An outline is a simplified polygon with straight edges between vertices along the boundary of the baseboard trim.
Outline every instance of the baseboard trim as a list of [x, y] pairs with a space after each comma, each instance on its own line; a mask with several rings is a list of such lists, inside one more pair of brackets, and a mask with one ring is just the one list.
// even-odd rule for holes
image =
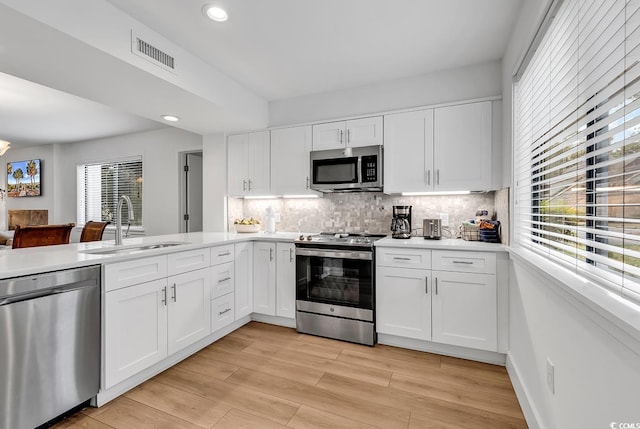
[[544, 429], [545, 427], [534, 403], [531, 399], [531, 396], [521, 376], [521, 373], [518, 369], [517, 365], [513, 360], [510, 353], [507, 353], [506, 358], [506, 368], [517, 398], [523, 412], [527, 424], [530, 429]]
[[505, 354], [496, 352], [443, 344], [420, 340], [378, 333], [378, 343], [392, 346], [450, 356], [498, 365], [505, 366]]
[[296, 328], [296, 322], [295, 318], [287, 318], [279, 316], [274, 316], [256, 313], [251, 313], [251, 320], [264, 323], [292, 328]]

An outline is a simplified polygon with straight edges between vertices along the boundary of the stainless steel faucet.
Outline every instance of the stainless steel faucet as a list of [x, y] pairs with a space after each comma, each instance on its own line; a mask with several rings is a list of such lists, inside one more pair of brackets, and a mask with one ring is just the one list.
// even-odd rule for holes
[[125, 195], [121, 195], [118, 201], [116, 213], [117, 213], [116, 224], [116, 232], [115, 245], [122, 245], [122, 216], [121, 212], [123, 204], [126, 201], [128, 209], [128, 217], [129, 221], [134, 220], [133, 206], [129, 196]]

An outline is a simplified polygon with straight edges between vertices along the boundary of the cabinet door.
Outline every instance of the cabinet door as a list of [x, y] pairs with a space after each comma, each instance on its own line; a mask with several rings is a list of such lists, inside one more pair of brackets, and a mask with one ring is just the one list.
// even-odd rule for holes
[[318, 150], [339, 149], [345, 147], [345, 138], [346, 140], [345, 132], [346, 124], [344, 120], [335, 122], [313, 125], [313, 145], [312, 143], [313, 150]]
[[472, 103], [435, 109], [434, 124], [434, 152], [435, 190], [490, 190], [492, 186], [492, 134], [491, 101]]
[[497, 309], [496, 276], [485, 274], [433, 271], [435, 286], [432, 306], [433, 312], [433, 341], [449, 344], [493, 351], [497, 351]]
[[230, 196], [242, 196], [248, 194], [248, 181], [249, 177], [248, 164], [249, 151], [248, 140], [248, 134], [230, 135], [227, 141], [227, 191]]
[[431, 297], [432, 293], [431, 270], [408, 269], [385, 267], [377, 267], [376, 275], [376, 328], [378, 333], [395, 335], [410, 338], [425, 340], [431, 340]]
[[310, 158], [309, 153], [311, 149], [311, 126], [302, 126], [271, 131], [271, 185], [272, 193], [276, 195], [318, 195], [315, 191], [310, 191]]
[[365, 118], [347, 121], [346, 124], [346, 146], [351, 147], [358, 147], [376, 145], [383, 145], [383, 119], [381, 115], [377, 117]]
[[112, 291], [105, 294], [105, 312], [104, 316], [105, 330], [105, 388], [109, 388], [162, 360], [167, 356], [167, 311], [166, 300], [167, 286], [166, 279], [161, 279]]
[[248, 186], [249, 194], [260, 195], [266, 195], [270, 194], [270, 131], [261, 131], [263, 132], [249, 133], [248, 138], [249, 150], [248, 161], [249, 179]]
[[276, 315], [289, 318], [295, 318], [295, 271], [296, 267], [295, 262], [295, 246], [291, 243], [276, 243], [277, 254], [276, 259], [277, 263], [276, 276], [277, 274], [276, 287]]
[[235, 276], [235, 316], [236, 320], [253, 313], [253, 275], [254, 271], [253, 256], [253, 243], [249, 242], [235, 244], [235, 260], [234, 264]]
[[209, 268], [189, 272], [168, 278], [168, 306], [169, 310], [168, 319], [168, 346], [169, 354], [172, 354], [210, 334], [210, 299], [211, 277]]
[[253, 312], [275, 316], [276, 312], [276, 280], [275, 243], [259, 242], [254, 243], [254, 299]]
[[433, 191], [434, 175], [432, 164], [433, 144], [433, 108], [428, 110], [388, 115], [384, 116], [384, 187], [386, 193], [417, 192]]

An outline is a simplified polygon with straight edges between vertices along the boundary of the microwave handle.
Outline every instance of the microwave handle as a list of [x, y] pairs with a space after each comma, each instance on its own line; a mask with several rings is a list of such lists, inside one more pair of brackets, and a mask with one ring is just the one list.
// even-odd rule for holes
[[363, 181], [362, 172], [362, 157], [358, 156], [357, 159], [357, 174], [358, 184], [362, 185]]

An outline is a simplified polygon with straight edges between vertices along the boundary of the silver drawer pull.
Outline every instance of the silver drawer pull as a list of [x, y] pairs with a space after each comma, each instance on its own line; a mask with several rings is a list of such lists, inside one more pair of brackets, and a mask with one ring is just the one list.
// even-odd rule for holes
[[231, 277], [226, 277], [217, 281], [219, 282], [217, 283], [221, 283], [231, 280]]
[[474, 263], [470, 261], [459, 261], [455, 260], [453, 261], [452, 262], [452, 263], [457, 264], [462, 264], [471, 265]]
[[231, 308], [228, 308], [223, 311], [218, 313], [220, 314], [218, 315], [223, 315], [231, 311]]
[[411, 259], [412, 258], [402, 257], [393, 257], [394, 260], [399, 260], [410, 261]]
[[219, 253], [218, 256], [227, 256], [231, 255], [231, 252], [229, 251], [225, 251], [227, 252]]

